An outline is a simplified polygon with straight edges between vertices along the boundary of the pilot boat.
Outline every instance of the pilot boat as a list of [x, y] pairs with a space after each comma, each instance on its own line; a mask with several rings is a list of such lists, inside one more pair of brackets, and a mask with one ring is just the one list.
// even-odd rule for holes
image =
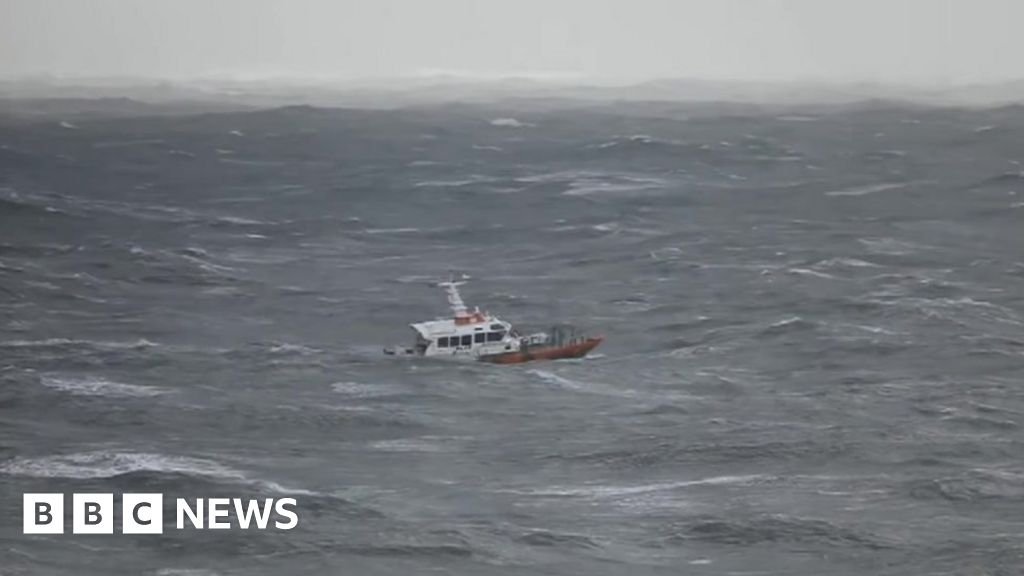
[[471, 312], [461, 297], [458, 287], [464, 285], [465, 281], [449, 281], [437, 284], [446, 290], [448, 300], [452, 313], [452, 317], [410, 324], [417, 336], [412, 347], [386, 347], [384, 353], [392, 355], [412, 355], [432, 357], [469, 359], [499, 364], [511, 364], [539, 360], [548, 360], [583, 357], [600, 344], [603, 337], [578, 336], [573, 328], [565, 325], [556, 326], [547, 332], [540, 332], [522, 336], [509, 323], [476, 307]]

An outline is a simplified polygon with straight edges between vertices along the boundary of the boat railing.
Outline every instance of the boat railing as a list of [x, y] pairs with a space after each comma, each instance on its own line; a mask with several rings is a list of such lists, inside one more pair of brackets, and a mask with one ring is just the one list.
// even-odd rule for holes
[[525, 350], [532, 347], [545, 346], [563, 347], [581, 344], [587, 341], [588, 337], [571, 325], [560, 324], [553, 326], [545, 332], [538, 332], [519, 337], [521, 349]]

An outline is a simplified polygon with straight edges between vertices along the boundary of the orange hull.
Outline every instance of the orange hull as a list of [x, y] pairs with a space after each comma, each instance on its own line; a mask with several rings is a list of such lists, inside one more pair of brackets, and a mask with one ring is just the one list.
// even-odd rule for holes
[[481, 361], [499, 364], [507, 364], [522, 363], [537, 360], [550, 360], [570, 358], [579, 358], [584, 356], [600, 344], [603, 339], [602, 337], [591, 337], [575, 343], [561, 346], [540, 346], [530, 349], [480, 357]]

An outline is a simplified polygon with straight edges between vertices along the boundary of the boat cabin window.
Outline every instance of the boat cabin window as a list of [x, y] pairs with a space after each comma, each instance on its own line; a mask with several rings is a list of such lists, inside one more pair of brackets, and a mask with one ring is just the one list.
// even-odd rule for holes
[[472, 335], [463, 335], [461, 338], [461, 345], [463, 346], [467, 346], [467, 347], [472, 345]]
[[474, 334], [474, 342], [477, 344], [484, 343], [485, 341], [485, 334], [482, 332]]
[[437, 341], [437, 346], [440, 348], [447, 348], [449, 345], [449, 341], [448, 337], [440, 337]]
[[504, 328], [504, 326], [500, 324], [493, 324], [489, 326], [492, 331], [502, 331]]
[[502, 330], [497, 332], [491, 332], [487, 333], [487, 341], [490, 342], [503, 341], [505, 334]]

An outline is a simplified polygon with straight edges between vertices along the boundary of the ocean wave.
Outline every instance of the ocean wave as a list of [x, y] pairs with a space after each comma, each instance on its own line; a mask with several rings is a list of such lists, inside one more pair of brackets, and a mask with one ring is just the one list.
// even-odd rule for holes
[[833, 280], [838, 278], [832, 275], [806, 268], [790, 268], [786, 271], [795, 275], [807, 276]]
[[1024, 325], [1024, 319], [1013, 309], [990, 302], [967, 297], [953, 298], [940, 298], [898, 297], [874, 301], [887, 306], [895, 306], [909, 309], [929, 317], [956, 322], [962, 322], [970, 320], [1020, 326]]
[[426, 453], [436, 453], [454, 451], [453, 443], [462, 440], [461, 438], [424, 436], [416, 438], [404, 438], [376, 441], [369, 444], [370, 448], [380, 451], [391, 452]]
[[1024, 180], [1024, 171], [1017, 171], [1015, 172], [1006, 172], [981, 180], [974, 185], [975, 188], [981, 188], [991, 186], [998, 186], [1017, 185]]
[[268, 350], [271, 354], [291, 354], [307, 356], [321, 353], [321, 350], [312, 347], [299, 344], [283, 343], [271, 344]]
[[192, 457], [167, 455], [155, 453], [104, 451], [94, 451], [32, 458], [17, 457], [0, 465], [0, 472], [9, 475], [42, 478], [59, 478], [82, 479], [110, 478], [138, 472], [151, 472], [171, 474], [180, 474], [226, 480], [246, 480], [245, 475], [241, 472], [225, 466], [213, 460]]
[[499, 491], [524, 495], [544, 497], [580, 497], [600, 499], [612, 498], [657, 492], [671, 491], [683, 488], [709, 486], [747, 486], [772, 481], [778, 478], [769, 475], [761, 474], [751, 474], [749, 475], [733, 475], [719, 476], [700, 479], [624, 486], [604, 485], [564, 487], [554, 487], [522, 490], [508, 489]]
[[624, 398], [637, 398], [638, 392], [634, 390], [626, 388], [619, 388], [602, 383], [592, 382], [584, 382], [568, 378], [547, 370], [539, 369], [531, 369], [526, 372], [548, 383], [553, 384], [565, 389], [574, 391], [600, 395]]
[[606, 149], [631, 145], [679, 146], [686, 145], [683, 142], [672, 140], [659, 139], [646, 134], [636, 134], [627, 136], [614, 136], [611, 140], [586, 146], [590, 148], [601, 149]]
[[453, 557], [464, 558], [473, 556], [477, 551], [474, 547], [464, 544], [373, 544], [374, 545], [348, 546], [341, 547], [340, 551], [347, 554], [391, 558], [416, 557], [439, 558]]
[[1024, 473], [1018, 471], [987, 468], [976, 468], [958, 475], [939, 478], [918, 480], [908, 483], [907, 489], [912, 497], [920, 499], [930, 499], [935, 498], [952, 501], [972, 502], [984, 500], [1019, 500], [1024, 497]]
[[544, 530], [534, 530], [515, 538], [516, 541], [530, 546], [565, 548], [577, 548], [596, 549], [601, 546], [592, 538], [582, 534], [576, 534], [559, 532], [555, 532]]
[[898, 189], [906, 187], [909, 184], [905, 182], [893, 182], [891, 183], [883, 183], [860, 186], [825, 192], [824, 195], [833, 197], [848, 196], [862, 196], [879, 192]]
[[0, 209], [8, 213], [27, 212], [32, 212], [48, 214], [66, 214], [65, 212], [51, 205], [48, 199], [33, 195], [21, 194], [10, 189], [6, 189], [0, 188]]
[[36, 457], [17, 457], [0, 464], [0, 473], [11, 476], [83, 480], [115, 478], [139, 474], [179, 475], [225, 483], [240, 483], [275, 493], [321, 497], [326, 495], [319, 492], [282, 485], [277, 482], [249, 477], [246, 473], [208, 458], [142, 452], [98, 451]]
[[801, 115], [784, 115], [778, 116], [775, 119], [782, 122], [815, 122], [821, 119], [819, 116]]
[[338, 382], [331, 384], [332, 390], [337, 393], [356, 398], [374, 398], [398, 395], [402, 394], [404, 390], [394, 385], [380, 384], [367, 384], [355, 382]]
[[63, 338], [51, 338], [39, 340], [16, 340], [0, 341], [0, 348], [64, 348], [68, 347], [79, 348], [90, 348], [110, 350], [145, 349], [159, 346], [159, 344], [145, 339], [140, 339], [132, 341], [98, 341]]
[[815, 262], [814, 267], [824, 268], [828, 269], [833, 268], [878, 268], [879, 265], [861, 259], [845, 257], [835, 257]]
[[205, 259], [209, 256], [203, 251], [195, 253], [196, 248], [189, 248], [182, 252], [180, 257], [198, 267], [205, 272], [220, 276], [227, 276], [231, 273], [238, 272], [235, 268], [230, 267], [213, 263]]
[[569, 187], [563, 194], [567, 196], [615, 195], [648, 195], [662, 192], [667, 185], [663, 180], [633, 176], [621, 176], [591, 178], [584, 177], [575, 179], [570, 182]]
[[489, 124], [493, 126], [500, 127], [522, 128], [527, 127], [535, 127], [535, 124], [527, 123], [511, 117], [500, 117], [489, 120]]
[[670, 181], [660, 177], [641, 173], [601, 171], [597, 170], [568, 170], [557, 172], [534, 174], [517, 178], [516, 182], [526, 186], [537, 184], [558, 186], [563, 190], [562, 195], [569, 196], [609, 195], [616, 197], [628, 197], [632, 195], [649, 195], [662, 192], [670, 185]]
[[968, 427], [974, 430], [981, 430], [1008, 431], [1020, 428], [1016, 420], [996, 418], [989, 416], [985, 416], [974, 414], [968, 414], [957, 412], [944, 417], [945, 420]]
[[30, 258], [43, 258], [60, 256], [74, 252], [78, 246], [71, 244], [50, 243], [28, 244], [18, 244], [0, 243], [0, 255]]
[[171, 249], [158, 249], [148, 248], [134, 244], [130, 244], [125, 247], [134, 258], [138, 272], [138, 279], [146, 283], [200, 285], [215, 285], [238, 280], [240, 272], [238, 268], [216, 263], [206, 249], [196, 246]]
[[87, 376], [83, 377], [73, 376], [66, 376], [44, 375], [39, 379], [44, 386], [75, 395], [109, 397], [151, 397], [166, 394], [169, 390], [157, 387], [120, 383], [97, 377]]
[[209, 224], [215, 226], [262, 226], [271, 225], [276, 223], [231, 215], [219, 214], [176, 206], [148, 203], [142, 203], [93, 198], [63, 194], [22, 194], [12, 191], [6, 194], [0, 194], [0, 205], [7, 203], [13, 208], [38, 209], [50, 213], [57, 213], [83, 216], [99, 213], [146, 221], [179, 224]]
[[783, 515], [766, 515], [740, 520], [711, 517], [696, 518], [672, 529], [672, 533], [665, 541], [681, 544], [696, 540], [731, 545], [748, 546], [766, 543], [822, 544], [846, 548], [850, 546], [872, 549], [890, 548], [893, 544], [873, 534], [843, 526], [823, 520]]
[[274, 224], [271, 222], [236, 216], [224, 215], [226, 216], [216, 216], [212, 217], [215, 224], [222, 224], [242, 226], [262, 226]]
[[865, 246], [869, 252], [886, 255], [900, 256], [912, 254], [921, 250], [924, 246], [911, 242], [890, 238], [859, 238], [858, 242]]
[[761, 331], [765, 334], [778, 334], [793, 331], [809, 329], [815, 327], [815, 323], [805, 320], [799, 316], [793, 316], [773, 322]]
[[373, 235], [380, 234], [413, 234], [421, 232], [423, 231], [419, 228], [415, 227], [401, 227], [397, 228], [376, 228], [364, 229], [364, 233]]
[[496, 182], [500, 180], [495, 178], [478, 174], [474, 174], [461, 178], [442, 180], [432, 180], [415, 182], [414, 187], [419, 188], [423, 187], [432, 188], [459, 188]]
[[649, 443], [645, 445], [595, 450], [591, 452], [568, 455], [556, 454], [552, 458], [595, 463], [615, 469], [646, 469], [682, 461], [709, 463], [721, 463], [750, 462], [767, 460], [776, 462], [811, 456], [834, 455], [845, 451], [846, 447], [828, 439], [807, 438], [796, 440], [780, 440], [747, 441], [693, 442], [686, 444], [666, 440]]

